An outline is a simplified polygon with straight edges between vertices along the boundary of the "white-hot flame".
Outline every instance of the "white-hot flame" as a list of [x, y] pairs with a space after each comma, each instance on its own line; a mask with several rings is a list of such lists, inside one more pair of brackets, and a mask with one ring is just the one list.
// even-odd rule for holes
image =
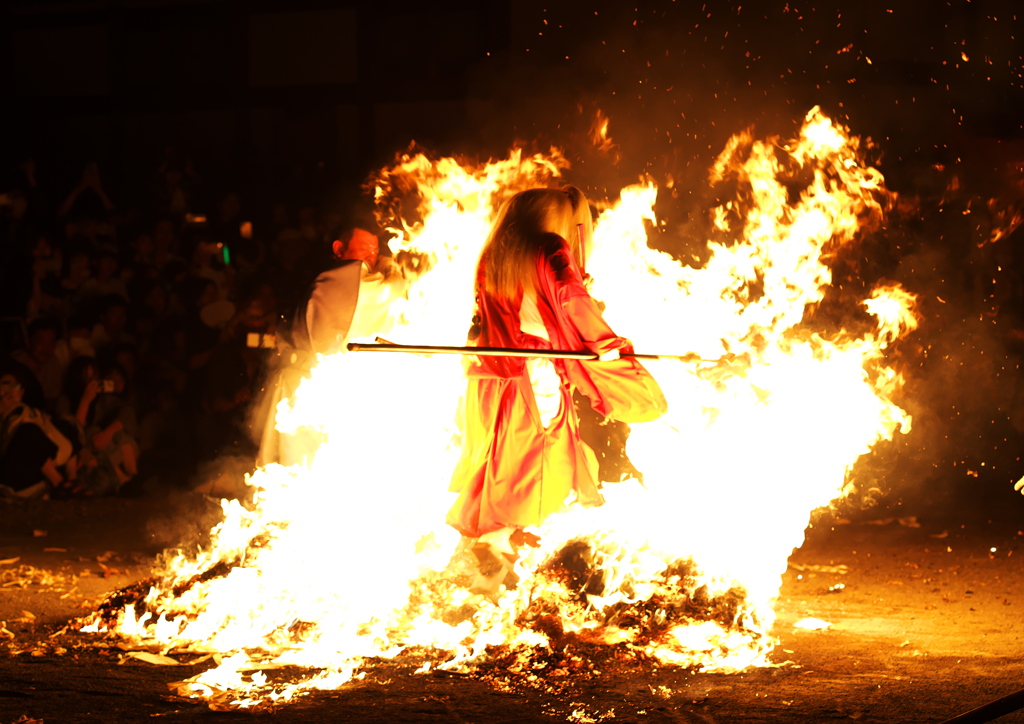
[[[459, 358], [347, 353], [324, 358], [277, 414], [278, 427], [287, 434], [308, 430], [318, 442], [301, 467], [266, 466], [251, 477], [252, 505], [227, 502], [208, 551], [172, 557], [144, 602], [121, 613], [111, 627], [120, 635], [166, 651], [218, 652], [222, 665], [182, 684], [182, 691], [207, 698], [228, 691], [239, 702], [292, 695], [299, 688], [334, 688], [357, 674], [365, 658], [390, 656], [413, 645], [435, 649], [435, 666], [456, 667], [485, 655], [488, 645], [543, 647], [547, 636], [528, 624], [532, 616], [557, 615], [562, 630], [590, 641], [628, 641], [666, 662], [728, 672], [769, 663], [774, 602], [789, 555], [801, 544], [810, 512], [841, 496], [851, 466], [879, 440], [909, 429], [910, 418], [890, 400], [901, 380], [882, 358], [885, 348], [916, 325], [912, 296], [898, 288], [878, 289], [863, 303], [878, 329], [824, 337], [805, 321], [832, 283], [827, 260], [884, 212], [882, 176], [861, 161], [857, 140], [813, 109], [798, 139], [757, 141], [748, 132], [733, 138], [714, 166], [712, 181], [735, 180], [740, 196], [713, 212], [717, 228], [732, 234], [728, 241], [709, 242], [708, 262], [696, 269], [648, 246], [647, 229], [655, 223], [656, 186], [649, 181], [625, 189], [598, 217], [588, 267], [609, 324], [644, 353], [697, 354], [702, 361], [659, 360], [648, 365], [669, 399], [670, 412], [657, 422], [633, 425], [627, 453], [645, 478], [606, 486], [606, 506], [585, 510], [572, 507], [543, 524], [540, 549], [528, 550], [517, 566], [523, 582], [495, 603], [468, 593], [465, 557], [454, 556], [460, 537], [442, 523], [451, 499], [446, 486], [459, 451], [458, 402], [465, 383]], [[498, 202], [519, 189], [556, 183], [566, 164], [558, 153], [525, 157], [518, 149], [507, 160], [476, 165], [410, 155], [378, 176], [377, 198], [383, 208], [403, 194], [417, 199], [415, 213], [395, 213], [391, 249], [426, 254], [434, 265], [392, 309], [391, 342], [462, 345], [471, 315], [474, 267]], [[692, 620], [653, 605], [646, 630], [617, 621], [614, 611], [669, 600], [705, 608]], [[297, 684], [271, 686], [256, 672], [286, 665], [304, 666], [318, 671]], [[553, 566], [552, 555], [572, 550], [586, 563], [586, 581]]]

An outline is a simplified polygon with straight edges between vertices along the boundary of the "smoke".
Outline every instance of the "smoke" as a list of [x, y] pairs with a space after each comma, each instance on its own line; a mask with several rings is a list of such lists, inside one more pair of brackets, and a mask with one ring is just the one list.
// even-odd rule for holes
[[246, 500], [252, 494], [245, 478], [255, 470], [252, 455], [240, 454], [227, 454], [202, 462], [198, 467], [189, 485], [184, 488], [169, 487], [161, 495], [159, 511], [151, 516], [146, 523], [147, 542], [154, 548], [191, 551], [208, 545], [211, 531], [223, 518], [221, 499], [237, 499]]
[[212, 497], [191, 491], [170, 489], [162, 499], [158, 514], [154, 513], [146, 522], [145, 533], [149, 546], [154, 549], [166, 550], [173, 548], [181, 550], [193, 550], [209, 543], [211, 531], [223, 516], [219, 501]]
[[862, 287], [884, 279], [895, 280], [919, 296], [920, 328], [888, 351], [890, 361], [907, 381], [896, 401], [914, 417], [914, 432], [878, 446], [854, 471], [853, 482], [860, 491], [846, 505], [880, 505], [937, 518], [991, 518], [1012, 511], [1012, 483], [1022, 475], [1019, 451], [1024, 440], [1024, 391], [1020, 369], [1024, 356], [1021, 336], [1024, 293], [1014, 241], [1020, 233], [1014, 230], [993, 243], [1001, 224], [1006, 223], [1005, 203], [1014, 204], [1006, 195], [1002, 204], [987, 204], [978, 186], [965, 186], [960, 180], [965, 174], [934, 167], [923, 173], [918, 193], [901, 195], [887, 217], [886, 225], [835, 265], [835, 287], [830, 294], [857, 293]]

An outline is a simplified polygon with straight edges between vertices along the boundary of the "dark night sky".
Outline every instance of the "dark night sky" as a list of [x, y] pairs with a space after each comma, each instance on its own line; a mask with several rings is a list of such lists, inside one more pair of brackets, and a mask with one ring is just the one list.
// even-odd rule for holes
[[[488, 2], [384, 3], [263, 0], [68, 0], [8, 3], [0, 13], [0, 48], [6, 58], [0, 88], [8, 100], [2, 122], [5, 167], [31, 154], [56, 188], [71, 186], [85, 161], [97, 159], [114, 195], [128, 200], [170, 143], [184, 149], [213, 184], [240, 186], [251, 200], [281, 193], [293, 201], [327, 202], [352, 195], [365, 176], [414, 141], [440, 154], [502, 156], [514, 141], [563, 147], [574, 166], [570, 178], [592, 189], [614, 189], [648, 172], [659, 183], [673, 176], [678, 191], [658, 205], [675, 229], [687, 229], [715, 202], [706, 171], [730, 135], [753, 124], [758, 136], [791, 135], [814, 104], [875, 143], [873, 159], [909, 208], [868, 241], [875, 252], [849, 275], [897, 279], [929, 300], [910, 366], [919, 377], [911, 404], [919, 423], [913, 438], [879, 454], [866, 471], [888, 481], [893, 501], [995, 500], [1006, 510], [1010, 481], [1024, 472], [1017, 451], [1024, 440], [1019, 346], [1008, 331], [1023, 324], [1024, 308], [1007, 318], [986, 319], [980, 286], [993, 260], [970, 253], [971, 241], [994, 223], [995, 215], [1024, 208], [1024, 22], [1015, 0], [905, 0], [726, 2], [550, 2], [519, 0]], [[608, 118], [620, 160], [596, 154], [585, 136], [599, 108]], [[1002, 241], [1021, 270], [1020, 232]], [[942, 196], [954, 177], [959, 191]]]
[[27, 140], [36, 154], [66, 149], [107, 158], [127, 174], [135, 170], [132, 158], [173, 138], [225, 163], [250, 154], [263, 166], [326, 163], [335, 178], [357, 180], [413, 140], [443, 153], [502, 153], [514, 139], [555, 141], [572, 153], [576, 136], [599, 107], [612, 118], [612, 134], [623, 150], [623, 173], [631, 177], [645, 168], [656, 174], [704, 168], [732, 132], [754, 122], [768, 132], [788, 132], [815, 103], [848, 121], [855, 133], [872, 136], [891, 154], [946, 158], [968, 139], [1024, 137], [1019, 113], [1024, 61], [1013, 0], [862, 2], [547, 2], [519, 0], [491, 3], [242, 2], [133, 0], [111, 1], [9, 3], [4, 20], [8, 97], [13, 100], [7, 140]]
[[[870, 136], [896, 158], [915, 154], [948, 162], [970, 138], [1012, 139], [1024, 136], [1019, 108], [1024, 84], [1024, 46], [1018, 36], [1022, 26], [1008, 2], [803, 3], [799, 2], [728, 2], [592, 3], [592, 12], [534, 4], [531, 10], [519, 7], [519, 24], [508, 54], [509, 75], [549, 91], [538, 102], [542, 107], [555, 87], [561, 86], [571, 102], [599, 106], [612, 118], [612, 130], [629, 165], [679, 173], [690, 164], [702, 169], [733, 132], [754, 122], [763, 133], [790, 133], [809, 107], [820, 104], [828, 114], [845, 119], [855, 133]], [[550, 131], [554, 118], [532, 107], [526, 118], [518, 117], [521, 135]], [[571, 122], [564, 108], [560, 109], [561, 123]]]

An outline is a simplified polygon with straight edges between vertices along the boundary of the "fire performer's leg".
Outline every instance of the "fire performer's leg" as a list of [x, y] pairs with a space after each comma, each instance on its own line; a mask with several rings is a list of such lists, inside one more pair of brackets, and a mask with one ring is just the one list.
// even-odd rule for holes
[[498, 552], [510, 555], [515, 555], [515, 551], [510, 540], [511, 535], [516, 529], [512, 527], [503, 527], [501, 529], [481, 535], [478, 539], [479, 544], [483, 544], [492, 548]]
[[471, 547], [471, 551], [476, 559], [478, 572], [470, 586], [471, 592], [489, 596], [495, 596], [503, 584], [509, 589], [514, 588], [518, 582], [518, 578], [513, 569], [518, 556], [510, 541], [510, 537], [516, 529], [510, 527], [506, 527], [480, 536]]
[[502, 585], [509, 590], [516, 588], [520, 577], [515, 573], [514, 566], [519, 557], [519, 551], [524, 546], [539, 547], [540, 537], [519, 527], [506, 527], [499, 530], [483, 535], [472, 544], [471, 550], [477, 561], [478, 573], [470, 587], [471, 592], [494, 596]]

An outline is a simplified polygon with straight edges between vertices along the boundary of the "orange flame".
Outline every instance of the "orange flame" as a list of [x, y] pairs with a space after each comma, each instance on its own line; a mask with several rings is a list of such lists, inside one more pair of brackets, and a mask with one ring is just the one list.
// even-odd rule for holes
[[[625, 642], [663, 661], [726, 672], [770, 664], [774, 603], [789, 556], [802, 542], [810, 512], [842, 495], [850, 469], [878, 441], [910, 430], [910, 417], [891, 401], [903, 380], [885, 363], [884, 350], [916, 326], [913, 295], [897, 287], [876, 289], [864, 305], [878, 329], [828, 338], [806, 327], [805, 312], [821, 300], [832, 279], [826, 260], [865, 225], [880, 220], [886, 195], [881, 174], [861, 161], [858, 140], [812, 108], [797, 139], [758, 141], [748, 132], [734, 136], [713, 167], [712, 180], [735, 179], [739, 196], [714, 212], [720, 230], [733, 229], [729, 242], [709, 242], [710, 258], [699, 270], [647, 245], [647, 225], [656, 224], [657, 187], [650, 180], [624, 189], [598, 217], [589, 269], [611, 325], [644, 352], [697, 353], [705, 362], [656, 361], [650, 365], [671, 404], [665, 419], [632, 426], [628, 454], [645, 479], [606, 486], [607, 505], [589, 510], [571, 506], [538, 530], [544, 544], [517, 562], [522, 584], [493, 602], [468, 593], [466, 556], [458, 555], [459, 536], [443, 525], [448, 477], [458, 454], [457, 405], [465, 381], [456, 358], [342, 354], [324, 358], [277, 414], [277, 427], [286, 435], [315, 430], [324, 443], [309, 449], [304, 465], [263, 467], [250, 477], [252, 504], [226, 501], [209, 550], [172, 555], [138, 610], [130, 604], [110, 623], [97, 614], [88, 626], [164, 652], [216, 652], [221, 665], [181, 684], [180, 692], [209, 699], [228, 696], [239, 706], [289, 698], [303, 689], [334, 688], [357, 676], [367, 657], [388, 657], [415, 645], [434, 650], [433, 666], [456, 668], [484, 658], [489, 646], [545, 647], [544, 618], [584, 641]], [[559, 153], [526, 157], [517, 148], [507, 159], [480, 164], [408, 154], [376, 177], [377, 199], [391, 217], [392, 248], [430, 255], [434, 264], [391, 309], [390, 338], [399, 343], [461, 344], [471, 315], [473, 271], [497, 202], [521, 188], [556, 184], [566, 165]], [[655, 601], [725, 600], [718, 615], [667, 618], [655, 612], [644, 632], [615, 618], [613, 612]], [[269, 685], [263, 671], [286, 665], [308, 666], [318, 673], [289, 685]], [[586, 581], [574, 576], [572, 560], [586, 563]], [[414, 196], [415, 210], [403, 212], [397, 198]]]
[[612, 139], [609, 134], [610, 120], [600, 109], [597, 109], [589, 133], [589, 137], [595, 149], [603, 153], [611, 155], [613, 162], [618, 163], [620, 159], [619, 146]]

